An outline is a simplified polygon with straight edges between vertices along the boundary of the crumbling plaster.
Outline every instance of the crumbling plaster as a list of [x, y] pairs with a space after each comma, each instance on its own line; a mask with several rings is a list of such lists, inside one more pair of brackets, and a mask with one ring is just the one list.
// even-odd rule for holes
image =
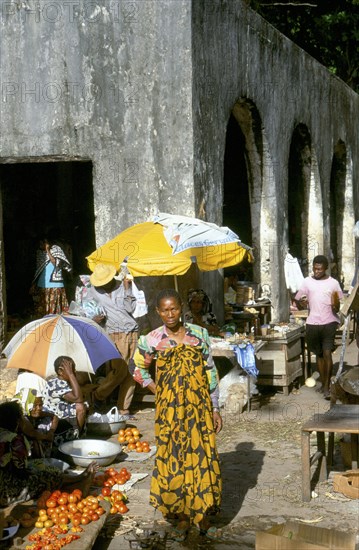
[[[317, 159], [322, 195], [327, 249], [328, 188], [334, 147], [340, 138], [350, 150], [354, 199], [358, 199], [358, 133], [354, 121], [358, 121], [358, 98], [355, 93], [238, 0], [139, 0], [46, 2], [9, 0], [1, 4], [0, 21], [1, 86], [0, 141], [0, 162], [88, 159], [93, 163], [96, 238], [98, 246], [129, 225], [147, 218], [158, 210], [192, 214], [202, 213], [207, 219], [221, 223], [223, 167], [226, 128], [231, 111], [240, 98], [248, 99], [257, 109], [262, 123], [265, 153], [255, 185], [266, 211], [261, 208], [257, 276], [271, 282], [276, 317], [285, 317], [287, 304], [281, 266], [286, 248], [287, 236], [286, 204], [288, 155], [292, 133], [299, 122], [308, 127]], [[222, 300], [217, 276], [208, 275], [209, 289], [218, 308]], [[4, 304], [4, 276], [0, 280], [0, 311]], [[267, 251], [270, 255], [270, 265], [263, 269]], [[4, 334], [0, 329], [0, 345]]]

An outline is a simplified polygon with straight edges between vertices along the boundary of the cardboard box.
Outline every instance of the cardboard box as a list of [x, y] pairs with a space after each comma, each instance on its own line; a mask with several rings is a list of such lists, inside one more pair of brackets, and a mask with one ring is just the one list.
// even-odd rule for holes
[[288, 523], [275, 525], [266, 531], [261, 531], [256, 533], [256, 550], [332, 550], [355, 550], [356, 544], [356, 534], [349, 533], [331, 529], [327, 529], [315, 526], [292, 522], [286, 522]]
[[355, 499], [359, 499], [359, 469], [354, 470], [349, 470], [343, 473], [339, 473], [334, 476], [333, 483], [333, 490], [342, 494], [349, 498]]

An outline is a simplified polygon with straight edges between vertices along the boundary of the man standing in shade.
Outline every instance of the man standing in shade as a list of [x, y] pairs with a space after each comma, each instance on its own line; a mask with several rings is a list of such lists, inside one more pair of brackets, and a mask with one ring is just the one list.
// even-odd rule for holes
[[90, 278], [92, 287], [88, 290], [87, 299], [93, 299], [101, 306], [106, 314], [93, 316], [93, 320], [102, 325], [114, 342], [123, 359], [115, 359], [110, 361], [110, 370], [103, 381], [94, 391], [92, 395], [94, 400], [101, 401], [110, 395], [115, 388], [119, 386], [117, 406], [121, 414], [128, 415], [135, 389], [135, 382], [128, 369], [128, 364], [136, 349], [138, 337], [138, 324], [133, 316], [136, 306], [136, 299], [132, 292], [132, 277], [129, 275], [123, 279], [122, 283], [114, 278], [116, 271], [114, 267], [104, 264], [97, 264]]
[[309, 308], [309, 314], [306, 325], [306, 337], [308, 349], [316, 354], [317, 367], [322, 385], [318, 391], [323, 393], [324, 398], [329, 399], [331, 394], [329, 389], [333, 366], [332, 355], [336, 331], [340, 322], [338, 314], [340, 306], [340, 301], [343, 297], [343, 293], [337, 280], [327, 275], [328, 261], [325, 256], [319, 255], [313, 259], [313, 275], [305, 278], [299, 290], [295, 296], [295, 300], [302, 309]]

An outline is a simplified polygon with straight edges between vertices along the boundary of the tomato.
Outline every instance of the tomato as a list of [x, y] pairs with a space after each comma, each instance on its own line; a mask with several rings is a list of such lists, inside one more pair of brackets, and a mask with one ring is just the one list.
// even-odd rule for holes
[[86, 515], [85, 515], [81, 517], [81, 523], [82, 525], [86, 525], [90, 523], [90, 518]]
[[83, 509], [85, 505], [83, 502], [84, 501], [81, 501], [77, 503], [77, 509], [81, 511]]
[[119, 513], [124, 514], [127, 512], [128, 512], [128, 508], [126, 504], [125, 503], [118, 505], [118, 509]]
[[[39, 510], [38, 513], [39, 516], [43, 515], [47, 515], [47, 510], [43, 508]], [[25, 519], [29, 519], [31, 518], [30, 514], [23, 514], [22, 518], [23, 517]]]
[[67, 499], [68, 499], [69, 495], [69, 493], [67, 492], [62, 492], [61, 495], [63, 497]]
[[113, 505], [110, 509], [110, 514], [116, 514], [118, 511], [116, 507], [114, 506]]
[[68, 500], [67, 497], [61, 496], [58, 499], [58, 503], [59, 505], [63, 505], [67, 504]]
[[133, 436], [138, 436], [140, 435], [140, 431], [138, 429], [134, 428], [133, 430], [132, 428], [132, 432]]
[[72, 493], [72, 494], [69, 495], [67, 500], [68, 500], [69, 503], [75, 503], [79, 501], [78, 496]]
[[44, 527], [44, 523], [40, 521], [36, 521], [35, 523], [35, 527], [37, 528], [41, 528], [40, 529]]
[[109, 496], [111, 494], [111, 490], [110, 487], [103, 487], [101, 491], [102, 495], [105, 496]]
[[51, 497], [57, 499], [60, 495], [61, 497], [61, 492], [60, 490], [56, 490], [52, 492], [53, 493], [50, 493], [49, 497], [51, 494]]
[[57, 505], [57, 503], [55, 499], [51, 498], [49, 498], [46, 502], [46, 507], [49, 508], [55, 508]]
[[123, 436], [118, 436], [118, 442], [121, 443], [125, 443], [126, 441], [125, 437]]
[[128, 470], [124, 467], [120, 470], [119, 474], [120, 472], [120, 475], [125, 474], [129, 473], [128, 472]]
[[74, 517], [72, 521], [72, 525], [76, 527], [80, 525], [81, 523], [81, 518], [78, 518]]
[[53, 526], [54, 524], [55, 523], [51, 520], [47, 520], [45, 521], [44, 522], [44, 526], [45, 528], [49, 528]]
[[81, 490], [76, 488], [76, 490], [75, 488], [72, 492], [72, 494], [78, 496], [79, 501], [82, 497], [82, 492]]
[[49, 517], [46, 513], [44, 514], [39, 514], [38, 521], [40, 521], [44, 522], [48, 520], [49, 518]]
[[59, 522], [62, 526], [62, 524], [66, 524], [69, 523], [69, 519], [67, 514], [62, 514], [60, 515], [59, 516]]
[[96, 521], [98, 520], [100, 516], [96, 513], [94, 513], [96, 512], [92, 513], [91, 517], [90, 515], [92, 521]]
[[105, 509], [100, 506], [96, 511], [96, 513], [100, 516], [104, 514], [105, 513]]
[[74, 503], [70, 503], [68, 506], [68, 511], [71, 513], [76, 513], [77, 509], [77, 505]]

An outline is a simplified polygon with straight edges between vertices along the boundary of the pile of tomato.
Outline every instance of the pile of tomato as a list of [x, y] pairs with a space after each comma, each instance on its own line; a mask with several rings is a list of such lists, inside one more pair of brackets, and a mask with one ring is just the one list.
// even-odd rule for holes
[[58, 490], [53, 491], [45, 502], [46, 508], [39, 508], [39, 515], [34, 527], [41, 528], [51, 527], [54, 525], [68, 525], [70, 522], [75, 527], [79, 525], [86, 525], [93, 521], [97, 521], [101, 515], [105, 513], [105, 511], [100, 504], [97, 496], [91, 494], [82, 499], [82, 491], [79, 489], [74, 489], [72, 493], [62, 492]]
[[118, 439], [119, 443], [126, 445], [129, 451], [144, 452], [150, 452], [150, 447], [148, 441], [140, 441], [141, 435], [137, 428], [127, 428], [119, 430], [118, 435]]
[[119, 513], [120, 514], [125, 514], [128, 510], [127, 503], [126, 505], [127, 499], [126, 494], [117, 489], [112, 489], [116, 485], [123, 485], [131, 478], [131, 474], [125, 467], [118, 471], [111, 467], [106, 470], [103, 474], [98, 474], [95, 479], [97, 484], [102, 487], [101, 494], [111, 505], [110, 513], [113, 514]]

